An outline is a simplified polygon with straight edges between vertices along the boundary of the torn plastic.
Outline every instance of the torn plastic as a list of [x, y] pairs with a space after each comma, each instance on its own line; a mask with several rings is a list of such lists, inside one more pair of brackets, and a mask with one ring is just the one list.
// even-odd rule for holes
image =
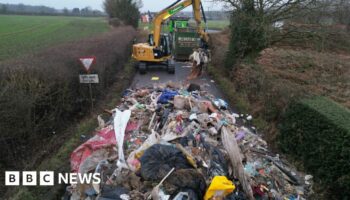
[[212, 178], [216, 176], [229, 176], [229, 172], [228, 168], [229, 164], [227, 160], [228, 159], [225, 159], [224, 155], [219, 149], [211, 147], [210, 150], [210, 166], [208, 170], [208, 175], [211, 179]]
[[139, 160], [143, 154], [145, 150], [154, 145], [155, 144], [159, 143], [160, 139], [160, 136], [154, 131], [152, 131], [152, 133], [142, 145], [137, 149], [131, 152], [127, 160], [129, 167], [132, 171], [135, 171], [139, 169], [141, 165], [140, 161]]
[[120, 187], [108, 186], [108, 185], [104, 187], [102, 193], [101, 191], [101, 195], [96, 199], [99, 200], [127, 200], [126, 197], [127, 199], [126, 195], [128, 195], [129, 191], [127, 189]]
[[187, 190], [191, 190], [192, 192], [191, 196], [196, 196], [198, 200], [199, 199], [203, 199], [207, 187], [206, 182], [204, 176], [199, 172], [194, 169], [181, 169], [174, 171], [171, 176], [168, 177], [166, 181], [164, 181], [164, 189], [168, 194], [175, 195], [179, 192]]
[[204, 200], [208, 200], [213, 198], [216, 199], [222, 199], [226, 196], [234, 191], [235, 187], [235, 186], [232, 181], [228, 180], [225, 176], [215, 176], [212, 181], [205, 195]]
[[220, 109], [228, 109], [228, 103], [222, 99], [216, 99], [214, 102], [215, 106]]
[[176, 196], [172, 199], [175, 200], [200, 200], [195, 192], [195, 191], [188, 189], [187, 190], [183, 190], [180, 192], [176, 194]]
[[100, 149], [105, 149], [112, 148], [116, 145], [116, 141], [114, 131], [111, 126], [109, 126], [96, 133], [96, 135], [80, 146], [72, 152], [70, 160], [71, 164], [71, 168], [73, 172], [78, 172], [81, 165], [92, 153]]

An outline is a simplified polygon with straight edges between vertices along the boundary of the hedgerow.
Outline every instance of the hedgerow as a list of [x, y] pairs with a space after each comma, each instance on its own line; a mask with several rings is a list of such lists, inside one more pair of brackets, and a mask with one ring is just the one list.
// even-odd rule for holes
[[305, 169], [315, 175], [317, 179], [321, 181], [338, 199], [350, 199], [350, 111], [334, 102], [324, 97], [312, 97], [314, 98], [305, 99], [290, 105], [285, 114], [280, 129], [279, 142], [282, 150], [298, 160], [302, 160]]

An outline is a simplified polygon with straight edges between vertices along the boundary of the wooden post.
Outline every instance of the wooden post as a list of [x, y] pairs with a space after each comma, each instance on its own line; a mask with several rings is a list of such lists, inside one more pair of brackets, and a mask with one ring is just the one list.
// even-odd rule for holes
[[239, 146], [238, 145], [234, 135], [229, 132], [226, 127], [223, 127], [222, 130], [221, 134], [223, 145], [229, 156], [233, 169], [234, 174], [239, 180], [242, 185], [243, 189], [249, 200], [254, 200], [253, 192], [247, 176], [246, 175], [244, 171], [244, 167], [242, 163], [242, 158]]
[[89, 91], [90, 95], [91, 107], [92, 112], [93, 111], [94, 105], [93, 104], [93, 100], [92, 87], [91, 83], [89, 83]]

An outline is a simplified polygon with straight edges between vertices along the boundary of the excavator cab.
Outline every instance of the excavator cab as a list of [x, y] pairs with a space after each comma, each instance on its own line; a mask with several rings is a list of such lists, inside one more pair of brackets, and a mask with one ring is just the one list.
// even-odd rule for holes
[[171, 37], [167, 34], [161, 34], [160, 37], [159, 43], [156, 47], [153, 34], [149, 34], [147, 43], [139, 43], [133, 45], [133, 52], [132, 57], [139, 61], [137, 67], [141, 74], [145, 74], [148, 68], [152, 66], [157, 66], [161, 65], [166, 66], [168, 73], [173, 74], [175, 73], [175, 63], [172, 58], [171, 43]]
[[137, 68], [141, 74], [145, 74], [148, 68], [153, 65], [157, 65], [157, 66], [161, 65], [166, 66], [168, 73], [173, 74], [175, 73], [175, 63], [172, 58], [171, 43], [171, 37], [167, 34], [161, 34], [159, 40], [159, 44], [155, 46], [154, 36], [153, 34], [149, 34], [147, 43], [141, 43], [133, 45], [133, 52], [132, 56], [139, 61]]
[[[168, 34], [161, 34], [160, 43], [159, 47], [153, 49], [154, 55], [155, 58], [158, 59], [163, 57], [167, 57], [171, 55], [172, 51], [171, 50], [171, 36], [170, 38]], [[150, 46], [154, 46], [154, 39], [153, 34], [149, 34], [148, 39], [148, 43]]]

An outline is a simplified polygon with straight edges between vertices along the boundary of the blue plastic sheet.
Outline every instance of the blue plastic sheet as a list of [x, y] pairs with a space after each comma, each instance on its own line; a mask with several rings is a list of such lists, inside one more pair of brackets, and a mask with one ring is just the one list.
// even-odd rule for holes
[[165, 90], [162, 93], [162, 94], [159, 98], [157, 103], [166, 104], [169, 102], [167, 101], [174, 99], [174, 96], [178, 95], [178, 92], [177, 91]]

